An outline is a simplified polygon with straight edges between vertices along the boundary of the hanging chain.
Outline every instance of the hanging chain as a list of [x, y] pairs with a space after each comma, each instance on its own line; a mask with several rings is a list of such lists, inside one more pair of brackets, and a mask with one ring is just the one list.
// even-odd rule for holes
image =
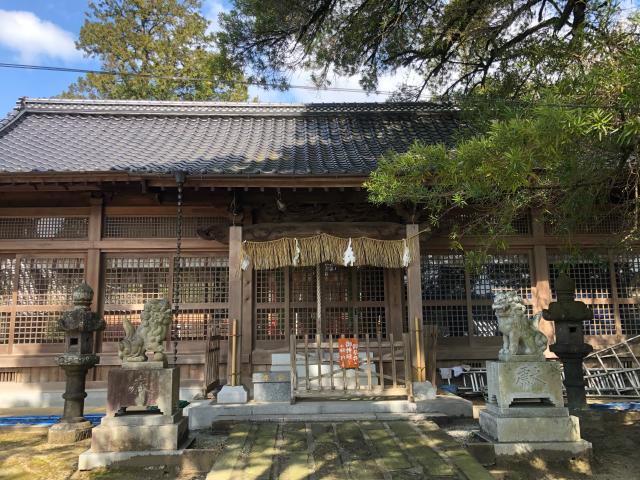
[[181, 273], [181, 245], [182, 241], [183, 203], [183, 185], [185, 180], [184, 173], [180, 172], [176, 174], [177, 190], [177, 206], [176, 229], [176, 247], [174, 259], [173, 286], [173, 309], [174, 327], [172, 331], [171, 339], [173, 344], [174, 366], [177, 365], [177, 350], [178, 342], [177, 329], [180, 309], [179, 305], [180, 299]]

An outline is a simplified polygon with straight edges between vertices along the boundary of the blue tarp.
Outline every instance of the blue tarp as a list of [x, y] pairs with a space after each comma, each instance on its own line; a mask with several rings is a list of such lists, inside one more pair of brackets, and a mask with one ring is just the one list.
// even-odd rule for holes
[[[57, 422], [62, 418], [58, 415], [52, 415], [50, 416], [24, 416], [0, 417], [0, 427], [7, 426], [16, 426], [20, 425], [33, 426], [39, 426], [43, 427], [50, 426]], [[83, 416], [94, 425], [99, 424], [101, 419], [105, 414], [86, 414]]]
[[640, 402], [610, 402], [612, 403], [592, 404], [591, 403], [590, 408], [598, 410], [624, 411], [640, 411]]

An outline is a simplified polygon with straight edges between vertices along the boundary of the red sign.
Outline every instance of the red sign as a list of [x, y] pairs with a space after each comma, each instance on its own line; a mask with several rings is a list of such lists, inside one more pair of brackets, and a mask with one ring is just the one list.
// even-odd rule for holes
[[339, 338], [338, 341], [339, 363], [341, 368], [346, 369], [352, 368], [356, 370], [359, 366], [358, 342], [358, 338]]

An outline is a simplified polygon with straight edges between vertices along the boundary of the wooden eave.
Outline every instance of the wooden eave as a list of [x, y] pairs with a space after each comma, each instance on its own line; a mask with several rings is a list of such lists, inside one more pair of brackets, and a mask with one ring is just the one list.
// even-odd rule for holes
[[[176, 187], [174, 175], [141, 174], [124, 172], [35, 172], [33, 173], [0, 173], [0, 190], [7, 191], [88, 190], [99, 189], [101, 184], [112, 183], [129, 183], [144, 182], [149, 187]], [[361, 175], [333, 175], [313, 176], [270, 174], [252, 175], [193, 175], [187, 176], [185, 187], [212, 188], [333, 188], [360, 188], [368, 177]]]

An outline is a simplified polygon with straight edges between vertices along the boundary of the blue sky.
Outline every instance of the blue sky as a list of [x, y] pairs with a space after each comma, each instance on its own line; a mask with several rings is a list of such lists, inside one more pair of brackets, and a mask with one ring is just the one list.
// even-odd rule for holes
[[[0, 0], [0, 63], [17, 63], [97, 69], [101, 66], [97, 61], [83, 57], [82, 53], [76, 50], [74, 44], [84, 20], [84, 14], [88, 2], [84, 0]], [[0, 68], [0, 118], [10, 111], [20, 96], [41, 97], [55, 96], [64, 90], [80, 75], [73, 73], [20, 70]], [[250, 88], [250, 98], [256, 97], [263, 102], [335, 102], [358, 101], [385, 101], [386, 95], [367, 95], [363, 93], [296, 90], [284, 92], [263, 90]], [[383, 91], [392, 91], [401, 83], [417, 84], [420, 80], [408, 72], [397, 72], [394, 76], [380, 78], [379, 89]], [[216, 27], [218, 13], [229, 8], [230, 0], [203, 0], [202, 14], [212, 22], [212, 28]], [[332, 79], [332, 86], [359, 88], [358, 77]], [[292, 84], [311, 84], [308, 71], [300, 71], [292, 74], [290, 80]], [[638, 5], [640, 0], [622, 0], [627, 11]]]
[[[83, 57], [82, 53], [76, 50], [74, 44], [84, 20], [84, 14], [88, 2], [81, 0], [0, 0], [0, 63], [19, 63], [96, 69], [100, 67], [99, 62]], [[0, 118], [10, 111], [20, 96], [45, 97], [57, 95], [80, 75], [71, 73], [6, 69], [0, 67]], [[249, 95], [265, 102], [313, 102], [346, 101], [384, 101], [385, 97], [358, 93], [322, 92], [291, 90], [286, 92], [268, 91], [252, 88]], [[203, 0], [203, 14], [215, 24], [219, 12], [230, 7], [228, 0]], [[336, 78], [333, 85], [344, 87], [358, 87], [358, 78]], [[307, 71], [292, 75], [291, 83], [310, 84]], [[397, 78], [388, 78], [381, 85], [380, 90], [392, 90]]]

